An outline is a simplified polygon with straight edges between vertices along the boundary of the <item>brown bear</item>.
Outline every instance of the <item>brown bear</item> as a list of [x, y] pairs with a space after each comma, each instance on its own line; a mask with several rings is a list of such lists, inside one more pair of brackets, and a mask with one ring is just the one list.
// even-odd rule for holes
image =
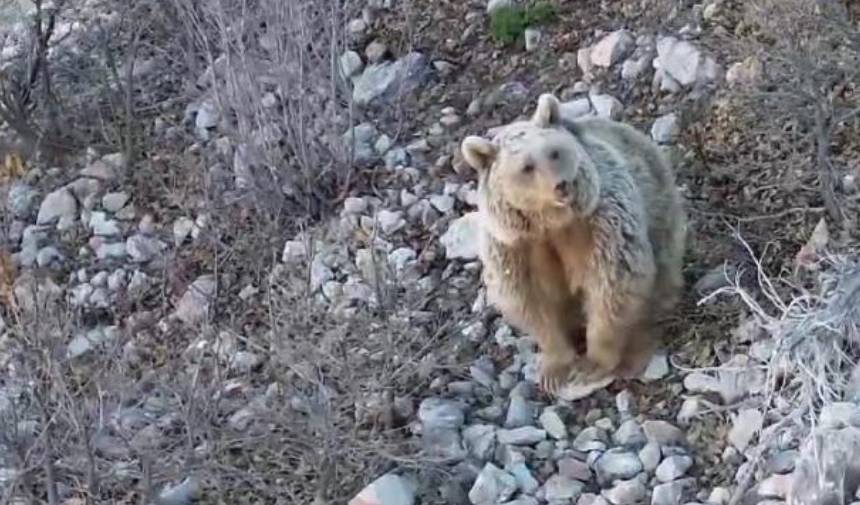
[[676, 305], [683, 282], [681, 269], [685, 247], [687, 220], [672, 168], [658, 147], [645, 135], [625, 124], [599, 118], [568, 120], [562, 117], [558, 99], [550, 94], [543, 94], [531, 119], [513, 122], [499, 129], [492, 140], [470, 135], [460, 145], [465, 161], [479, 173], [478, 208], [482, 230], [480, 254], [488, 299], [512, 325], [535, 336], [541, 351], [541, 387], [553, 394], [567, 380], [579, 383], [601, 380], [611, 375], [629, 377], [642, 371], [656, 347], [655, 323]]

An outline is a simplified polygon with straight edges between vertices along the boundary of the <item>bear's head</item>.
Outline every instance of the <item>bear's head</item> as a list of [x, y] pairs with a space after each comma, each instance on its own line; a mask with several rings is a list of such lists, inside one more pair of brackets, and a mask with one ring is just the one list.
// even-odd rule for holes
[[586, 217], [595, 211], [598, 203], [599, 180], [595, 166], [580, 142], [564, 124], [560, 112], [560, 103], [553, 94], [540, 95], [536, 111], [530, 119], [511, 123], [501, 128], [492, 140], [476, 136], [469, 136], [462, 141], [461, 150], [466, 163], [479, 173], [479, 195], [496, 208], [501, 204], [516, 211], [524, 217], [540, 219], [548, 225], [552, 222], [558, 223], [576, 216]]

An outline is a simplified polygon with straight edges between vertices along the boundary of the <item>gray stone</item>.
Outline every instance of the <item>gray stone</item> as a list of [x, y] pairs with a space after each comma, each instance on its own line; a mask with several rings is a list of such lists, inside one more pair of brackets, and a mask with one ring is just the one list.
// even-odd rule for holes
[[217, 282], [214, 275], [201, 275], [191, 284], [178, 302], [174, 316], [189, 325], [196, 325], [204, 321], [208, 315], [210, 305], [215, 296], [217, 287]]
[[531, 52], [536, 50], [540, 47], [540, 43], [542, 38], [542, 32], [535, 28], [527, 28], [524, 32], [524, 36], [525, 48], [527, 52]]
[[511, 395], [505, 423], [505, 428], [518, 428], [532, 424], [534, 416], [534, 409], [527, 399], [520, 395]]
[[833, 402], [822, 407], [819, 419], [819, 424], [822, 429], [840, 429], [851, 426], [856, 427], [860, 427], [860, 405], [850, 402]]
[[744, 452], [749, 445], [754, 436], [761, 431], [763, 424], [764, 418], [761, 412], [756, 409], [743, 409], [734, 416], [732, 426], [728, 434], [728, 442], [740, 452]]
[[497, 11], [502, 8], [509, 7], [513, 5], [513, 0], [489, 0], [487, 4], [487, 14], [493, 15]]
[[378, 100], [383, 100], [397, 93], [409, 93], [425, 82], [429, 74], [430, 67], [425, 56], [416, 52], [412, 52], [394, 62], [385, 62], [369, 66], [359, 75], [354, 78], [353, 97], [356, 104], [360, 106], [366, 106]]
[[558, 468], [558, 473], [563, 476], [571, 479], [586, 482], [590, 481], [592, 477], [592, 473], [587, 464], [572, 457], [566, 457], [559, 460], [557, 464]]
[[150, 261], [161, 254], [168, 246], [156, 238], [141, 234], [134, 234], [126, 240], [126, 250], [132, 261], [139, 263], [144, 263]]
[[630, 419], [622, 423], [613, 435], [613, 439], [616, 444], [625, 447], [638, 449], [644, 446], [648, 441], [644, 431], [640, 424], [634, 419]]
[[589, 427], [582, 430], [575, 438], [572, 444], [573, 449], [582, 452], [588, 452], [596, 450], [605, 450], [608, 440], [606, 433], [601, 429], [594, 427]]
[[517, 489], [517, 482], [514, 476], [490, 463], [486, 463], [468, 494], [469, 499], [473, 505], [496, 505], [511, 498]]
[[373, 124], [365, 122], [352, 127], [343, 134], [342, 140], [348, 155], [351, 155], [353, 161], [357, 166], [364, 167], [371, 165], [377, 159], [378, 155], [374, 145], [379, 133]]
[[613, 505], [634, 505], [643, 502], [648, 493], [647, 488], [640, 478], [635, 478], [628, 480], [622, 480], [617, 482], [613, 487], [602, 492], [602, 496]]
[[343, 53], [339, 59], [339, 64], [342, 75], [346, 78], [350, 78], [361, 72], [364, 66], [361, 56], [357, 52], [349, 50]]
[[726, 81], [729, 86], [737, 86], [741, 87], [754, 85], [761, 81], [764, 76], [764, 67], [762, 62], [757, 56], [749, 56], [742, 61], [732, 64], [728, 69], [726, 73]]
[[706, 502], [711, 505], [727, 505], [731, 499], [732, 495], [731, 491], [724, 487], [716, 487], [712, 489], [712, 490]]
[[689, 456], [679, 455], [675, 456], [670, 456], [664, 459], [657, 468], [655, 474], [658, 480], [663, 483], [672, 481], [684, 476], [694, 462]]
[[378, 40], [373, 40], [365, 49], [365, 55], [369, 63], [374, 64], [380, 63], [384, 59], [386, 54], [388, 50], [387, 46], [382, 42]]
[[432, 206], [442, 214], [446, 214], [452, 211], [454, 207], [455, 203], [455, 198], [449, 195], [434, 195], [429, 198], [429, 200]]
[[37, 224], [43, 225], [52, 224], [58, 221], [58, 228], [63, 229], [67, 229], [71, 227], [75, 219], [78, 206], [75, 198], [65, 187], [48, 194], [42, 202], [39, 209], [37, 217]]
[[623, 106], [619, 100], [612, 96], [607, 94], [596, 94], [589, 97], [578, 98], [561, 104], [560, 109], [561, 114], [568, 120], [573, 120], [584, 117], [591, 116], [616, 120], [622, 117], [623, 111]]
[[496, 444], [496, 427], [492, 425], [482, 424], [466, 426], [461, 433], [466, 450], [474, 457], [478, 460], [483, 462], [491, 459], [495, 450]]
[[352, 499], [348, 503], [348, 505], [413, 505], [415, 502], [415, 487], [413, 483], [402, 477], [393, 473], [388, 473], [378, 478], [367, 486]]
[[127, 256], [126, 244], [123, 242], [113, 243], [99, 242], [95, 248], [95, 252], [98, 259], [102, 260], [109, 259], [125, 259]]
[[423, 426], [427, 429], [434, 429], [438, 428], [449, 429], [459, 429], [464, 423], [464, 406], [458, 402], [437, 398], [427, 398], [422, 401], [419, 407], [418, 413], [418, 417]]
[[534, 494], [540, 486], [540, 483], [536, 480], [523, 460], [514, 464], [509, 468], [505, 469], [512, 474], [516, 480], [518, 487], [522, 493], [529, 495]]
[[669, 144], [675, 141], [680, 132], [680, 127], [677, 115], [673, 113], [670, 113], [657, 118], [654, 122], [651, 129], [651, 135], [654, 141], [660, 144]]
[[683, 86], [688, 86], [698, 83], [707, 83], [715, 81], [720, 77], [720, 68], [712, 57], [705, 55], [689, 41], [678, 39], [674, 37], [661, 37], [657, 42], [657, 50], [658, 56], [654, 63], [655, 67], [659, 68]]
[[105, 194], [102, 198], [102, 207], [109, 212], [115, 213], [121, 210], [129, 202], [129, 195], [124, 192], [112, 192]]
[[378, 212], [377, 216], [379, 227], [384, 235], [390, 235], [395, 233], [405, 227], [407, 223], [406, 222], [401, 211], [391, 211], [384, 209]]
[[618, 480], [625, 480], [633, 478], [643, 470], [643, 466], [640, 460], [636, 454], [619, 448], [615, 448], [607, 451], [598, 458], [594, 466], [598, 481], [603, 486], [607, 486]]
[[569, 503], [575, 501], [582, 493], [584, 487], [584, 483], [557, 474], [550, 477], [544, 484], [544, 498], [550, 503], [560, 502], [565, 503]]
[[206, 99], [199, 105], [195, 119], [196, 132], [201, 139], [206, 140], [210, 139], [210, 134], [209, 130], [213, 129], [217, 126], [220, 119], [220, 112], [214, 100]]
[[626, 389], [616, 395], [616, 399], [615, 400], [617, 409], [621, 418], [624, 419], [634, 416], [637, 412], [636, 402], [632, 393]]
[[625, 58], [631, 52], [635, 46], [635, 39], [631, 33], [627, 30], [622, 29], [613, 32], [605, 36], [596, 44], [591, 49], [589, 54], [591, 63], [601, 67], [608, 68]]
[[497, 432], [498, 442], [505, 445], [533, 445], [546, 439], [546, 431], [530, 426], [528, 426], [512, 429], [502, 429]]
[[24, 219], [28, 218], [32, 212], [38, 197], [38, 192], [28, 184], [19, 181], [15, 181], [8, 190], [6, 207], [14, 218]]
[[189, 477], [174, 485], [166, 485], [158, 494], [158, 502], [162, 505], [185, 505], [196, 502], [202, 494], [201, 484], [199, 479], [195, 477]]
[[685, 445], [686, 439], [684, 432], [670, 423], [660, 420], [648, 420], [643, 423], [643, 428], [649, 442], [654, 442], [662, 446]]
[[440, 241], [446, 252], [446, 258], [451, 259], [457, 258], [467, 260], [477, 259], [478, 255], [480, 226], [480, 216], [479, 212], [472, 212], [454, 220], [450, 223], [447, 231], [441, 236]]
[[698, 416], [700, 407], [700, 400], [696, 397], [691, 397], [684, 400], [676, 418], [678, 423], [682, 426], [687, 426]]
[[563, 419], [556, 408], [552, 407], [547, 407], [542, 413], [539, 419], [541, 425], [546, 432], [553, 438], [559, 440], [567, 438], [568, 431]]
[[693, 490], [695, 485], [695, 480], [691, 478], [686, 478], [655, 486], [652, 492], [651, 505], [683, 505], [685, 496]]
[[779, 451], [772, 454], [768, 457], [765, 467], [767, 473], [776, 474], [784, 474], [791, 473], [795, 468], [796, 461], [801, 457], [798, 450], [789, 450]]
[[107, 218], [107, 213], [97, 211], [91, 213], [88, 225], [94, 234], [102, 236], [115, 236], [120, 234], [121, 230], [119, 224], [116, 220]]

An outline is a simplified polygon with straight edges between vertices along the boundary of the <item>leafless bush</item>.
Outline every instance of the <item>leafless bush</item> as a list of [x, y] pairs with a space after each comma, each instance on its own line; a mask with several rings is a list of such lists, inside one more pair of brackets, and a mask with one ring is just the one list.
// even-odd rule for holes
[[199, 75], [198, 85], [206, 91], [199, 101], [200, 106], [214, 108], [220, 116], [219, 129], [226, 132], [238, 144], [232, 162], [237, 183], [256, 197], [265, 196], [276, 200], [284, 196], [303, 203], [305, 212], [315, 213], [350, 182], [350, 162], [344, 160], [339, 137], [351, 123], [351, 96], [340, 74], [339, 57], [346, 45], [345, 25], [354, 9], [348, 1], [337, 0], [286, 2], [267, 0], [196, 2], [188, 0], [172, 0], [187, 39], [186, 58], [193, 75]]
[[860, 71], [856, 63], [860, 58], [860, 31], [852, 24], [844, 3], [838, 0], [756, 0], [747, 4], [746, 21], [753, 35], [744, 41], [748, 54], [760, 59], [765, 71], [754, 92], [747, 95], [762, 122], [777, 136], [789, 125], [794, 124], [809, 140], [810, 150], [807, 154], [818, 175], [821, 196], [830, 218], [837, 224], [842, 224], [845, 217], [836, 193], [837, 178], [831, 152], [834, 135], [852, 121], [856, 122], [860, 109], [857, 105], [857, 90]]

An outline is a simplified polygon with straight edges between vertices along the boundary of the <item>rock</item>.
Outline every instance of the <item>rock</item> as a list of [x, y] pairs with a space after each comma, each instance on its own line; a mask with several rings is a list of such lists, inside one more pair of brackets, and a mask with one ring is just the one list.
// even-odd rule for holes
[[399, 211], [391, 211], [384, 209], [378, 212], [377, 217], [378, 223], [383, 234], [386, 235], [392, 235], [406, 226], [406, 221], [403, 216], [403, 213]]
[[373, 40], [365, 49], [365, 55], [370, 64], [376, 64], [383, 61], [388, 51], [387, 46], [382, 42], [378, 40]]
[[506, 468], [514, 477], [521, 492], [528, 495], [534, 494], [540, 486], [540, 483], [536, 480], [523, 460], [519, 462], [514, 464], [510, 468]]
[[128, 194], [124, 192], [112, 192], [105, 194], [102, 198], [102, 207], [109, 212], [115, 213], [121, 210], [128, 202], [130, 198]]
[[726, 73], [726, 82], [731, 86], [751, 86], [756, 84], [761, 81], [764, 75], [764, 69], [763, 64], [760, 59], [755, 56], [749, 56], [742, 61], [735, 63], [729, 67]]
[[191, 283], [177, 304], [174, 316], [189, 325], [196, 325], [204, 321], [208, 315], [210, 305], [215, 296], [217, 287], [217, 283], [214, 275], [200, 275], [195, 281]]
[[732, 494], [730, 490], [724, 487], [715, 487], [711, 492], [706, 502], [711, 505], [726, 505], [730, 502]]
[[496, 444], [496, 427], [492, 425], [482, 424], [468, 426], [462, 430], [462, 436], [466, 450], [478, 460], [483, 462], [491, 459], [495, 450]]
[[542, 36], [542, 32], [535, 28], [527, 28], [524, 32], [524, 36], [525, 48], [527, 52], [533, 52], [539, 48]]
[[696, 397], [691, 397], [684, 400], [676, 418], [678, 423], [682, 426], [689, 426], [693, 419], [695, 419], [698, 415], [700, 407], [700, 400]]
[[555, 407], [547, 407], [542, 413], [539, 419], [542, 428], [553, 438], [559, 440], [567, 438], [567, 428], [562, 418]]
[[388, 473], [378, 478], [367, 486], [352, 499], [348, 503], [348, 505], [413, 505], [415, 502], [415, 490], [413, 484], [399, 475], [392, 473]]
[[143, 234], [136, 234], [126, 239], [126, 251], [133, 261], [139, 263], [144, 263], [150, 261], [160, 254], [167, 247], [164, 243], [157, 239]]
[[58, 229], [68, 229], [73, 225], [77, 212], [77, 202], [74, 196], [65, 188], [61, 188], [48, 194], [42, 202], [39, 209], [37, 217], [37, 224], [42, 225], [52, 224], [57, 221]]
[[615, 400], [617, 409], [622, 420], [636, 415], [637, 411], [636, 403], [632, 393], [627, 388], [617, 394]]
[[676, 114], [670, 113], [656, 119], [653, 124], [651, 130], [651, 135], [655, 142], [662, 144], [669, 144], [675, 141], [680, 132], [680, 127], [678, 123], [678, 119]]
[[689, 456], [679, 455], [675, 456], [669, 456], [660, 463], [656, 470], [655, 474], [658, 480], [663, 483], [672, 481], [684, 476], [694, 462]]
[[457, 402], [438, 398], [427, 398], [421, 402], [418, 412], [418, 417], [425, 429], [459, 429], [464, 423], [464, 409], [463, 405]]
[[191, 233], [195, 226], [194, 221], [187, 217], [180, 217], [173, 223], [173, 233], [174, 243], [177, 247], [181, 245]]
[[[506, 502], [500, 505], [540, 505], [539, 501], [535, 498], [530, 496], [521, 496], [514, 500]], [[454, 502], [448, 501], [445, 503], [452, 503]]]
[[722, 390], [718, 379], [706, 374], [698, 372], [694, 372], [687, 375], [684, 379], [683, 383], [686, 390], [692, 393], [702, 394], [713, 393], [718, 393]]
[[669, 423], [661, 420], [650, 420], [643, 423], [643, 428], [649, 442], [654, 442], [661, 446], [670, 446], [685, 445], [686, 439], [683, 431]]
[[575, 438], [572, 444], [573, 449], [582, 452], [589, 452], [597, 450], [605, 450], [607, 445], [608, 439], [604, 431], [596, 427], [589, 427], [582, 430]]
[[429, 199], [431, 205], [442, 214], [446, 214], [452, 211], [454, 207], [456, 200], [452, 196], [448, 195], [432, 195]]
[[690, 86], [696, 83], [708, 83], [716, 81], [719, 77], [719, 68], [716, 62], [712, 57], [704, 55], [698, 48], [688, 41], [669, 36], [657, 40], [657, 52], [658, 56], [654, 63], [655, 67], [661, 69], [683, 86]]
[[513, 0], [489, 0], [487, 4], [487, 14], [492, 15], [499, 10], [513, 5]]
[[648, 441], [644, 431], [640, 424], [633, 418], [622, 423], [613, 435], [613, 439], [616, 444], [625, 447], [638, 449], [644, 446]]
[[695, 487], [695, 481], [691, 478], [687, 478], [666, 483], [655, 486], [652, 493], [651, 505], [681, 505], [684, 501], [684, 497]]
[[376, 101], [384, 100], [395, 93], [409, 93], [425, 82], [429, 74], [429, 67], [426, 57], [420, 53], [412, 52], [394, 62], [386, 62], [369, 66], [359, 75], [354, 78], [353, 99], [358, 106], [366, 106]]
[[600, 67], [609, 68], [626, 57], [632, 50], [635, 46], [635, 39], [631, 33], [627, 30], [621, 29], [608, 34], [592, 47], [589, 54], [591, 63]]
[[526, 398], [519, 395], [511, 395], [509, 406], [505, 423], [505, 428], [517, 428], [529, 425], [533, 422], [534, 410]]
[[562, 476], [567, 478], [584, 482], [590, 481], [592, 477], [592, 473], [587, 464], [572, 457], [567, 457], [559, 460], [557, 464], [558, 466], [558, 473]]
[[632, 57], [624, 61], [622, 65], [621, 74], [622, 79], [629, 81], [634, 81], [644, 74], [652, 64], [654, 58], [653, 54], [649, 53], [638, 57]]
[[560, 107], [561, 114], [568, 120], [574, 120], [578, 118], [589, 116], [594, 116], [609, 119], [619, 119], [623, 113], [623, 106], [619, 100], [612, 96], [607, 94], [596, 94], [589, 97], [578, 98], [561, 104]]
[[217, 126], [220, 119], [220, 112], [217, 105], [214, 100], [206, 99], [199, 105], [195, 119], [196, 134], [202, 139], [207, 141], [210, 137], [210, 130]]
[[347, 152], [347, 156], [351, 155], [353, 161], [357, 166], [362, 167], [370, 166], [377, 158], [377, 153], [374, 145], [379, 133], [375, 126], [371, 123], [365, 122], [357, 125], [351, 128], [344, 133], [342, 139]]
[[25, 219], [29, 217], [31, 212], [38, 197], [38, 192], [28, 184], [18, 181], [14, 181], [8, 191], [7, 198], [6, 207], [13, 217], [20, 219]]
[[556, 502], [569, 503], [575, 501], [582, 493], [584, 487], [584, 483], [556, 474], [549, 478], [544, 485], [544, 498], [550, 503], [558, 503]]
[[[189, 477], [174, 485], [167, 485], [158, 493], [158, 503], [161, 505], [185, 505], [193, 503], [200, 499], [202, 493], [199, 479], [195, 477]], [[63, 502], [67, 504], [70, 502]]]
[[517, 489], [517, 482], [514, 476], [490, 463], [486, 463], [468, 494], [469, 499], [473, 505], [496, 505], [511, 498]]
[[441, 236], [440, 241], [445, 248], [446, 254], [446, 258], [451, 259], [457, 258], [467, 260], [472, 260], [478, 258], [480, 224], [480, 212], [471, 212], [450, 223], [447, 231]]
[[70, 359], [78, 358], [87, 354], [97, 347], [117, 340], [120, 335], [119, 329], [115, 326], [109, 326], [105, 327], [98, 327], [75, 336], [66, 347], [66, 356]]
[[41, 267], [47, 267], [56, 261], [58, 262], [63, 260], [63, 256], [55, 246], [47, 246], [38, 250], [36, 257], [36, 264]]
[[849, 402], [833, 402], [822, 407], [819, 419], [819, 424], [822, 429], [840, 429], [851, 426], [860, 428], [860, 405]]
[[643, 471], [643, 466], [640, 460], [636, 454], [619, 448], [615, 448], [607, 451], [598, 458], [594, 466], [598, 481], [603, 486], [607, 486], [618, 480], [624, 480], [631, 479]]
[[108, 219], [106, 212], [91, 212], [90, 219], [88, 225], [94, 234], [102, 236], [115, 236], [120, 234], [121, 232], [118, 222], [112, 219]]
[[546, 431], [530, 426], [525, 426], [519, 428], [498, 430], [497, 435], [498, 442], [505, 445], [533, 445], [546, 439]]
[[618, 482], [610, 489], [603, 491], [602, 496], [613, 505], [635, 505], [644, 501], [647, 495], [648, 491], [641, 479], [637, 478], [627, 480], [623, 480]]
[[101, 260], [112, 259], [125, 259], [127, 256], [126, 245], [124, 242], [112, 243], [98, 242], [94, 248], [93, 248], [97, 258]]
[[744, 452], [749, 445], [754, 436], [761, 431], [764, 419], [762, 413], [756, 409], [745, 409], [740, 411], [734, 416], [732, 427], [728, 434], [728, 442], [740, 452]]
[[347, 26], [348, 30], [350, 34], [356, 37], [359, 37], [366, 33], [369, 27], [367, 22], [364, 19], [358, 18], [350, 21]]

